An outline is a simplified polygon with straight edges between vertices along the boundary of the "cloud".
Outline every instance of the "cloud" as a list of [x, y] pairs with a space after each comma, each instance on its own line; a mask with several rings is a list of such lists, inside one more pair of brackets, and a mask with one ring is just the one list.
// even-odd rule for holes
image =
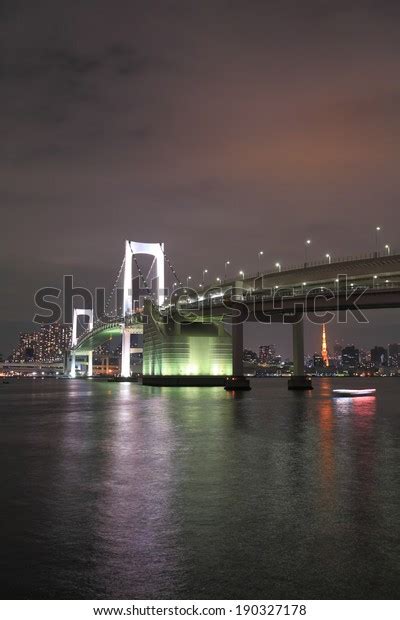
[[[163, 238], [183, 271], [194, 272], [203, 261], [217, 274], [225, 256], [247, 271], [253, 267], [254, 247], [263, 247], [266, 259], [296, 262], [302, 254], [302, 236], [314, 234], [322, 247], [314, 252], [363, 252], [377, 216], [388, 234], [400, 224], [397, 207], [400, 197], [397, 166], [400, 92], [395, 83], [400, 67], [397, 3], [357, 2], [276, 2], [233, 0], [190, 2], [173, 0], [144, 3], [125, 0], [87, 2], [54, 0], [37, 3], [3, 2], [3, 26], [0, 71], [0, 201], [7, 214], [2, 226], [8, 230], [1, 248], [6, 269], [18, 276], [21, 262], [28, 278], [34, 268], [32, 253], [51, 266], [63, 255], [65, 264], [72, 263], [82, 277], [117, 264], [125, 235], [140, 239]], [[20, 308], [29, 303], [21, 286], [15, 304]]]

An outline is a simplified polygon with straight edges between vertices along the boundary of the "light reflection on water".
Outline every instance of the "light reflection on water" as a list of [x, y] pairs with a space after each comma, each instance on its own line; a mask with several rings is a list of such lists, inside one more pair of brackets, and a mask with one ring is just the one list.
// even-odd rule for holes
[[362, 397], [346, 397], [334, 398], [335, 410], [336, 414], [346, 414], [353, 413], [357, 415], [368, 416], [373, 416], [376, 412], [376, 396], [366, 396]]
[[2, 586], [9, 597], [154, 598], [204, 598], [393, 597], [397, 587], [399, 536], [399, 510], [397, 477], [400, 465], [398, 400], [400, 385], [390, 380], [367, 380], [377, 386], [377, 397], [332, 398], [332, 388], [340, 385], [331, 379], [315, 380], [315, 390], [301, 395], [287, 391], [285, 380], [254, 380], [252, 392], [232, 394], [220, 388], [155, 388], [126, 383], [71, 381], [21, 382], [2, 387], [0, 402], [0, 476], [5, 526], [1, 531], [5, 570]]

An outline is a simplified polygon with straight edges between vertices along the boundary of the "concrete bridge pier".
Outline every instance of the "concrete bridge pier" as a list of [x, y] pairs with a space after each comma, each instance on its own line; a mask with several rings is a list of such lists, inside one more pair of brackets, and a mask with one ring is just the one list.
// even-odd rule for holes
[[294, 365], [293, 376], [288, 381], [288, 389], [297, 390], [308, 390], [313, 389], [311, 379], [306, 376], [304, 366], [304, 326], [303, 317], [293, 324], [293, 359]]
[[76, 357], [74, 352], [72, 352], [71, 355], [70, 368], [69, 373], [71, 378], [76, 378]]
[[250, 390], [250, 383], [248, 379], [244, 377], [243, 372], [243, 323], [237, 323], [239, 324], [232, 323], [232, 377], [226, 380], [225, 389], [228, 390]]
[[122, 334], [122, 342], [121, 365], [121, 377], [126, 378], [130, 378], [131, 374], [130, 363], [130, 347], [131, 335], [128, 329], [124, 328]]
[[92, 377], [93, 375], [93, 352], [89, 352], [88, 355], [87, 375], [87, 377]]
[[242, 377], [243, 375], [243, 324], [241, 323], [239, 324], [232, 324], [232, 370], [233, 376]]

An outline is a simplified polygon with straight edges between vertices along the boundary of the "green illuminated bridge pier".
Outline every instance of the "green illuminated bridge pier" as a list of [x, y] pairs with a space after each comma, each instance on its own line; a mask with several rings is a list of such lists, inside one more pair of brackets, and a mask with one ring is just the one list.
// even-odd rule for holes
[[[126, 241], [124, 261], [120, 271], [123, 275], [123, 308], [120, 316], [95, 324], [92, 309], [74, 310], [72, 347], [68, 354], [68, 374], [73, 378], [76, 374], [76, 360], [83, 357], [87, 376], [92, 376], [92, 354], [97, 347], [116, 335], [122, 338], [121, 378], [129, 379], [131, 373], [130, 364], [131, 348], [131, 334], [143, 334], [143, 384], [168, 386], [219, 385], [248, 388], [248, 380], [243, 377], [243, 325], [250, 320], [266, 324], [274, 322], [286, 323], [292, 331], [294, 372], [287, 385], [291, 389], [312, 389], [311, 381], [304, 373], [304, 321], [306, 317], [317, 323], [326, 323], [335, 317], [343, 321], [345, 312], [351, 312], [360, 321], [364, 320], [362, 312], [366, 310], [400, 307], [400, 254], [384, 256], [375, 255], [351, 259], [314, 264], [305, 263], [302, 267], [262, 274], [238, 280], [225, 281], [216, 286], [204, 286], [200, 291], [180, 286], [167, 300], [164, 287], [164, 267], [166, 259], [163, 243], [141, 243]], [[151, 254], [156, 265], [156, 293], [149, 292], [139, 313], [134, 311], [132, 292], [132, 262], [143, 276], [137, 261], [137, 254]], [[78, 319], [82, 314], [88, 318], [88, 328], [77, 338]]]

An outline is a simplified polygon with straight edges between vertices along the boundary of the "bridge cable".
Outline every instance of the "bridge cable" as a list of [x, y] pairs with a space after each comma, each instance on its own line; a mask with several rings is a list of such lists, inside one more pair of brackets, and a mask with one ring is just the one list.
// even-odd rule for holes
[[151, 273], [153, 268], [156, 261], [156, 257], [153, 257], [153, 260], [151, 265], [148, 271], [146, 278], [149, 280], [149, 277]]
[[[107, 301], [104, 306], [105, 314], [106, 315], [109, 306], [116, 289], [121, 276], [122, 271], [124, 267], [125, 261], [125, 256], [123, 259], [116, 278], [114, 283], [109, 294]], [[93, 325], [93, 330], [105, 323], [97, 317], [96, 321]], [[118, 317], [118, 308], [115, 308], [112, 314]], [[90, 328], [86, 327], [86, 332], [88, 332]]]
[[[105, 310], [107, 310], [110, 303], [113, 295], [116, 289], [123, 269], [125, 264], [125, 256], [122, 262], [117, 276], [113, 286], [111, 290], [107, 301], [105, 305]], [[117, 316], [118, 312], [118, 308], [115, 309], [115, 313]]]
[[134, 261], [139, 274], [144, 284], [148, 294], [150, 297], [154, 294], [153, 293], [148, 284], [147, 280], [142, 271], [139, 264], [137, 259], [136, 254], [132, 253], [132, 257]]
[[179, 277], [175, 268], [169, 257], [168, 257], [163, 248], [161, 243], [160, 242], [160, 246], [163, 253], [165, 259], [170, 269], [180, 286], [183, 286], [183, 283]]

